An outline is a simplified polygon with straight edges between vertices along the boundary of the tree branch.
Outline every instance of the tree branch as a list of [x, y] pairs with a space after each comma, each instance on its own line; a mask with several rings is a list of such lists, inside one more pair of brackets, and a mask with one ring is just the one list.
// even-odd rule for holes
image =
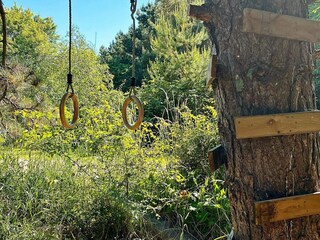
[[4, 68], [6, 63], [7, 45], [7, 31], [6, 20], [5, 11], [4, 9], [2, 0], [0, 0], [0, 13], [2, 21], [2, 33], [3, 37], [2, 42], [3, 46], [2, 59], [2, 65]]
[[41, 102], [39, 99], [37, 102], [34, 106], [28, 107], [22, 107], [17, 104], [10, 99], [6, 97], [5, 96], [4, 101], [7, 103], [11, 104], [15, 110], [32, 110], [36, 109], [40, 104]]

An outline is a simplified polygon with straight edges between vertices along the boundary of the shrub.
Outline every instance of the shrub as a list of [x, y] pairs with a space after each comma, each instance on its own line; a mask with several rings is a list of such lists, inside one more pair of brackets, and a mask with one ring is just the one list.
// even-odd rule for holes
[[0, 202], [0, 239], [63, 239], [67, 238], [86, 239], [107, 239], [125, 239], [130, 232], [131, 220], [131, 214], [126, 205], [121, 201], [111, 196], [104, 185], [98, 185], [92, 180], [90, 175], [86, 175], [75, 163], [67, 159], [61, 158], [52, 159], [44, 155], [23, 156], [19, 151], [19, 158], [8, 154], [3, 154], [0, 158], [1, 163], [0, 176], [1, 183]]

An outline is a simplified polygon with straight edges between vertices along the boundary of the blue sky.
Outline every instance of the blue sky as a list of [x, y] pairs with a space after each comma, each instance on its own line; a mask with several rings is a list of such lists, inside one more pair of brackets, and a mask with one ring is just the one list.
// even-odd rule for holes
[[[132, 21], [130, 17], [130, 0], [72, 0], [73, 14], [73, 24], [78, 26], [81, 32], [93, 46], [95, 42], [95, 36], [97, 33], [96, 50], [102, 45], [108, 46], [109, 44], [114, 38], [117, 32], [122, 31], [126, 32], [131, 24]], [[58, 28], [58, 34], [65, 36], [68, 30], [68, 0], [3, 0], [5, 7], [10, 7], [15, 3], [19, 6], [21, 6], [26, 9], [29, 8], [35, 13], [43, 17], [52, 17]], [[138, 6], [144, 5], [149, 2], [153, 2], [153, 0], [138, 0]]]

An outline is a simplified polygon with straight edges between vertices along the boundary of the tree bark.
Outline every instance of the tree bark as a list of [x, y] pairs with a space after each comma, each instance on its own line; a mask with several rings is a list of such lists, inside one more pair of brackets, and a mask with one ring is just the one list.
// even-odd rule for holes
[[219, 70], [215, 88], [216, 107], [218, 112], [220, 135], [228, 157], [227, 176], [228, 193], [230, 201], [235, 240], [286, 239], [303, 239], [307, 240], [320, 239], [320, 216], [314, 216], [279, 222], [261, 226], [255, 224], [255, 213], [254, 202], [315, 192], [320, 190], [319, 173], [320, 174], [318, 133], [239, 140], [235, 137], [234, 117], [308, 111], [316, 109], [314, 87], [312, 79], [313, 54], [313, 47], [310, 43], [265, 36], [242, 32], [243, 8], [251, 8], [305, 18], [307, 17], [307, 2], [302, 0], [206, 0], [205, 7], [212, 17], [210, 21], [206, 23], [211, 39], [219, 48]]
[[6, 20], [6, 16], [2, 0], [0, 0], [0, 12], [2, 23], [2, 46], [3, 44], [2, 51], [2, 66], [5, 67], [6, 63], [7, 45], [7, 31]]

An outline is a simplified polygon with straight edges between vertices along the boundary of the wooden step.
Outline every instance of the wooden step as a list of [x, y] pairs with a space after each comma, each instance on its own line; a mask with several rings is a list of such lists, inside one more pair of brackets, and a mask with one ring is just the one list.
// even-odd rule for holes
[[255, 205], [256, 217], [255, 215], [256, 220], [256, 224], [262, 225], [283, 220], [286, 220], [303, 217], [320, 214], [320, 192], [316, 192], [316, 193], [304, 195], [295, 196], [264, 201], [256, 202]]
[[265, 35], [269, 36], [301, 41], [314, 42], [320, 42], [320, 22], [292, 16], [278, 14], [270, 12], [258, 10], [257, 9], [245, 8], [243, 12], [243, 32], [248, 32]]
[[225, 150], [225, 148], [221, 145], [219, 145], [214, 148], [208, 151], [208, 158], [210, 170], [212, 173], [219, 169], [222, 166], [226, 164], [227, 164], [227, 156]]
[[316, 111], [312, 112], [304, 112], [290, 113], [267, 115], [254, 116], [240, 117], [236, 117], [234, 121], [236, 130], [236, 135], [237, 139], [264, 137], [298, 134], [316, 132], [320, 132], [320, 111]]

